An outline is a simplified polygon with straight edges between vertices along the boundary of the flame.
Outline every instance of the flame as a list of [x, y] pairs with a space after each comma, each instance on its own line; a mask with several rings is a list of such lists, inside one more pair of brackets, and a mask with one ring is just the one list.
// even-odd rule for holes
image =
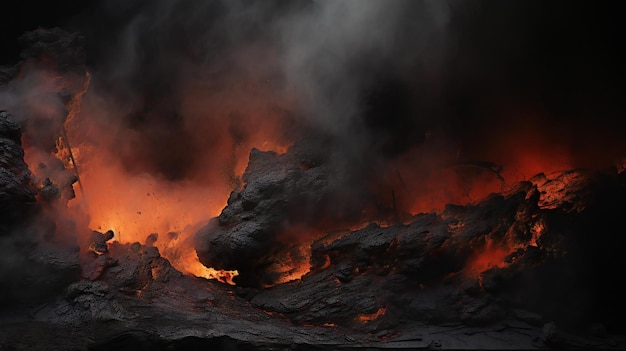
[[[45, 91], [59, 91], [65, 84], [74, 94], [67, 106], [67, 114], [54, 156], [81, 178], [76, 198], [69, 202], [69, 211], [89, 228], [101, 231], [113, 230], [116, 234], [114, 239], [123, 243], [142, 242], [152, 233], [159, 233], [159, 238], [154, 244], [175, 267], [185, 273], [230, 283], [238, 271], [219, 271], [205, 267], [197, 260], [191, 237], [209, 218], [217, 216], [226, 204], [231, 190], [239, 184], [251, 147], [285, 153], [291, 144], [283, 135], [280, 126], [283, 116], [270, 104], [272, 92], [262, 89], [226, 90], [218, 92], [206, 83], [211, 81], [211, 74], [193, 71], [190, 85], [179, 88], [182, 96], [176, 96], [176, 113], [182, 115], [180, 138], [191, 138], [192, 150], [199, 154], [192, 168], [183, 177], [171, 179], [145, 166], [144, 146], [134, 142], [142, 137], [141, 131], [124, 126], [123, 116], [129, 112], [120, 107], [110, 106], [109, 101], [91, 91], [92, 77], [89, 72], [79, 79], [42, 77]], [[575, 165], [571, 153], [549, 129], [541, 127], [542, 111], [530, 108], [518, 113], [523, 124], [494, 127], [495, 133], [488, 150], [451, 150], [437, 151], [443, 143], [428, 139], [425, 144], [414, 148], [389, 163], [380, 189], [374, 189], [380, 199], [388, 199], [387, 207], [413, 214], [435, 210], [440, 212], [446, 204], [465, 204], [482, 199], [490, 193], [500, 192], [517, 181], [529, 179], [538, 173], [559, 171]], [[277, 258], [272, 270], [280, 276], [276, 284], [300, 279], [310, 271], [310, 242], [303, 241], [318, 238], [322, 233], [305, 234], [294, 249]], [[476, 277], [489, 268], [507, 266], [505, 259], [516, 246], [489, 240], [468, 262], [464, 272]], [[25, 158], [36, 175], [36, 165], [47, 160], [40, 150], [27, 148]], [[545, 207], [562, 198], [555, 184], [542, 198]], [[165, 158], [187, 157], [173, 145], [164, 145]], [[528, 245], [536, 246], [544, 229], [537, 223], [531, 230], [532, 237]], [[151, 137], [160, 142], [159, 135]], [[168, 233], [178, 234], [169, 238]]]
[[[189, 126], [185, 126], [186, 135], [191, 135], [196, 143], [208, 149], [198, 153], [198, 166], [182, 179], [168, 179], [148, 169], [141, 171], [130, 169], [120, 156], [125, 152], [134, 156], [133, 162], [142, 165], [141, 153], [131, 149], [115, 147], [121, 138], [133, 147], [138, 132], [123, 125], [118, 116], [123, 114], [120, 108], [103, 101], [103, 96], [91, 89], [92, 75], [87, 71], [84, 77], [62, 77], [42, 75], [39, 89], [53, 95], [66, 89], [72, 92], [72, 99], [66, 104], [67, 114], [56, 143], [56, 151], [51, 155], [35, 147], [25, 147], [25, 158], [32, 171], [42, 182], [48, 177], [61, 188], [65, 188], [72, 173], [79, 178], [74, 199], [69, 201], [61, 216], [72, 218], [79, 224], [79, 236], [92, 230], [116, 232], [113, 240], [123, 243], [144, 242], [149, 234], [158, 233], [158, 238], [154, 245], [173, 266], [184, 273], [232, 284], [237, 271], [223, 271], [205, 267], [198, 261], [192, 238], [196, 231], [225, 207], [227, 199], [233, 187], [238, 186], [247, 162], [247, 157], [252, 147], [284, 154], [292, 142], [275, 135], [281, 131], [273, 126], [282, 116], [264, 102], [262, 94], [242, 104], [240, 100], [232, 101], [246, 118], [236, 128], [232, 121], [221, 117], [230, 113], [228, 104], [210, 105], [217, 102], [212, 100], [207, 104], [205, 92], [190, 88], [181, 104], [181, 110]], [[306, 273], [304, 268], [291, 270], [288, 276], [296, 278]], [[54, 164], [55, 159], [61, 160], [65, 169], [37, 166]], [[31, 108], [45, 109], [49, 108], [34, 101]], [[185, 155], [171, 154], [176, 157]]]
[[236, 270], [217, 270], [213, 268], [206, 267], [199, 262], [197, 256], [191, 255], [186, 255], [187, 259], [178, 261], [179, 265], [183, 271], [193, 275], [207, 279], [214, 279], [227, 284], [231, 285], [235, 285], [233, 278], [239, 275], [239, 272]]
[[159, 250], [162, 256], [168, 259], [173, 266], [184, 273], [233, 284], [232, 278], [237, 275], [238, 271], [221, 271], [205, 267], [199, 262], [191, 239], [197, 230], [208, 218], [216, 216], [225, 205], [226, 192], [208, 187], [202, 187], [192, 184], [182, 184], [163, 182], [147, 174], [136, 176], [126, 174], [112, 162], [105, 165], [106, 159], [100, 157], [85, 164], [89, 167], [83, 167], [82, 179], [88, 198], [81, 193], [69, 203], [69, 209], [88, 214], [89, 228], [100, 231], [112, 230], [116, 233], [114, 240], [124, 243], [143, 242], [149, 234], [156, 233], [160, 235], [154, 244]]

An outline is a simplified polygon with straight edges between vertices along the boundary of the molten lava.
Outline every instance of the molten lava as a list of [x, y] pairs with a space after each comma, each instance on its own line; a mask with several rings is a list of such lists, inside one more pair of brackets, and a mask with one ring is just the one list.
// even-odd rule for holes
[[276, 259], [277, 261], [271, 266], [270, 271], [279, 276], [278, 277], [274, 284], [265, 286], [267, 287], [295, 280], [301, 279], [303, 276], [311, 271], [311, 262], [310, 264], [311, 253], [310, 245], [298, 245]]

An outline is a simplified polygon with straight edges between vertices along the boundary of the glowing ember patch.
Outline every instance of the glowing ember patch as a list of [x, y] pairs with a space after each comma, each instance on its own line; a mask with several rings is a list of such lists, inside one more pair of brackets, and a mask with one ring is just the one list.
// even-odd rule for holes
[[531, 235], [532, 235], [531, 240], [530, 240], [528, 245], [531, 246], [537, 247], [538, 245], [538, 241], [544, 232], [545, 230], [545, 226], [542, 221], [539, 221], [534, 223], [530, 229]]
[[354, 319], [357, 321], [362, 322], [366, 322], [375, 320], [379, 318], [385, 314], [387, 309], [383, 307], [380, 307], [375, 313], [369, 314], [363, 314], [359, 315]]
[[[274, 273], [279, 275], [279, 276], [274, 285], [285, 283], [291, 281], [300, 279], [305, 275], [310, 272], [311, 268], [310, 260], [311, 256], [310, 245], [301, 245], [290, 250], [281, 257], [280, 257], [279, 261], [272, 265], [270, 270]], [[272, 285], [268, 285], [265, 287], [271, 287]]]
[[492, 240], [488, 240], [485, 246], [478, 251], [467, 263], [463, 271], [467, 276], [476, 277], [480, 280], [480, 274], [490, 269], [496, 267], [502, 268], [509, 264], [504, 259], [511, 253], [512, 249], [503, 245], [498, 244], [494, 244]]
[[190, 266], [186, 266], [186, 270], [193, 275], [207, 279], [214, 279], [226, 284], [235, 285], [233, 278], [239, 275], [239, 272], [236, 270], [216, 270], [213, 268], [208, 268], [203, 265], [198, 261], [196, 265]]
[[[581, 188], [586, 184], [587, 180], [586, 176], [582, 173], [577, 171], [571, 171], [567, 172], [560, 172], [547, 175], [541, 174], [534, 177], [531, 180], [537, 187], [540, 192], [539, 207], [543, 209], [554, 209], [561, 206], [566, 202], [570, 201], [573, 193], [577, 190]], [[579, 212], [583, 210], [579, 204], [570, 209]]]
[[292, 145], [291, 143], [286, 145], [274, 143], [273, 142], [265, 141], [261, 146], [256, 148], [262, 151], [272, 151], [278, 154], [285, 154]]

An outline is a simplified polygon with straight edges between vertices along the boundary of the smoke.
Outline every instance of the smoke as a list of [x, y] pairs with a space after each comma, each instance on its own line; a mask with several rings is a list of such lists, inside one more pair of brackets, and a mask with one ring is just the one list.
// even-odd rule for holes
[[[431, 82], [419, 75], [435, 70], [443, 48], [445, 27], [448, 20], [447, 4], [439, 2], [379, 1], [350, 2], [344, 1], [251, 2], [247, 1], [158, 2], [137, 2], [117, 7], [104, 2], [97, 11], [103, 17], [101, 26], [90, 26], [88, 33], [87, 49], [93, 78], [89, 93], [107, 107], [92, 108], [107, 115], [94, 118], [116, 128], [108, 134], [119, 134], [111, 144], [127, 169], [137, 172], [158, 173], [170, 180], [188, 178], [209, 161], [201, 155], [235, 158], [241, 174], [240, 155], [233, 156], [221, 149], [231, 143], [236, 148], [270, 141], [281, 144], [292, 142], [296, 137], [290, 127], [294, 125], [320, 130], [334, 139], [333, 151], [346, 150], [350, 153], [340, 157], [345, 160], [381, 149], [386, 153], [404, 152], [411, 138], [422, 139], [425, 132], [421, 125], [432, 116], [414, 116], [411, 100]], [[411, 130], [398, 141], [394, 133]], [[410, 71], [419, 81], [404, 76]], [[257, 134], [268, 134], [259, 142]], [[234, 161], [222, 158], [221, 165]]]
[[[588, 67], [605, 76], [597, 64], [612, 52], [585, 53], [595, 47], [607, 49], [594, 42], [604, 29], [588, 33], [582, 50], [575, 47], [575, 35], [560, 27], [594, 15], [584, 14], [580, 5], [549, 5], [517, 3], [488, 6], [478, 1], [318, 1], [264, 2], [242, 1], [171, 2], [161, 1], [105, 2], [95, 5], [94, 15], [75, 25], [88, 37], [87, 50], [93, 78], [90, 90], [91, 116], [109, 130], [96, 137], [119, 157], [124, 168], [135, 173], [147, 172], [174, 181], [203, 178], [218, 181], [226, 175], [234, 185], [245, 166], [249, 147], [271, 143], [287, 145], [301, 137], [293, 128], [304, 127], [327, 136], [316, 143], [333, 157], [340, 182], [351, 184], [355, 177], [385, 178], [376, 169], [403, 168], [402, 178], [417, 185], [429, 179], [417, 174], [460, 163], [489, 161], [503, 166], [509, 183], [532, 176], [545, 165], [559, 164], [550, 170], [612, 163], [619, 153], [603, 156], [601, 162], [585, 154], [604, 154], [605, 149], [619, 149], [616, 119], [610, 115], [611, 106], [601, 106], [601, 97], [582, 80], [567, 76], [569, 61], [580, 62], [575, 76]], [[611, 127], [588, 123], [591, 113]], [[612, 138], [589, 138], [589, 129]], [[539, 160], [539, 165], [528, 167], [528, 160]], [[563, 89], [567, 104], [557, 95]], [[565, 10], [562, 20], [556, 15]]]
[[13, 114], [14, 118], [27, 129], [26, 138], [26, 143], [50, 152], [54, 151], [54, 133], [58, 133], [66, 115], [66, 109], [59, 95], [60, 87], [55, 73], [47, 70], [34, 68], [28, 71], [22, 79], [12, 81], [0, 91], [0, 106]]
[[[368, 112], [368, 94], [393, 86], [382, 87], [381, 84], [393, 85], [392, 80], [403, 80], [398, 85], [411, 81], [399, 75], [416, 74], [415, 66], [417, 61], [425, 65], [424, 69], [436, 69], [434, 62], [441, 54], [443, 35], [447, 18], [445, 2], [375, 1], [352, 2], [348, 1], [319, 1], [312, 4], [310, 11], [280, 21], [277, 27], [283, 44], [285, 65], [289, 88], [299, 93], [300, 107], [308, 118], [312, 118], [325, 129], [346, 138], [349, 129], [354, 133], [362, 132], [364, 115]], [[400, 117], [389, 113], [388, 118], [392, 120]], [[402, 93], [400, 86], [394, 93]]]

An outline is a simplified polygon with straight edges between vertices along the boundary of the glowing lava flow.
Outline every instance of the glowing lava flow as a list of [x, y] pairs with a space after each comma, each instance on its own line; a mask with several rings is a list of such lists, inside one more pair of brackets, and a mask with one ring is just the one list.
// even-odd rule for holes
[[293, 248], [279, 257], [279, 261], [275, 263], [271, 266], [271, 271], [280, 276], [275, 282], [274, 284], [265, 286], [267, 287], [291, 281], [300, 279], [305, 275], [310, 272], [311, 268], [310, 258], [311, 258], [310, 242]]

